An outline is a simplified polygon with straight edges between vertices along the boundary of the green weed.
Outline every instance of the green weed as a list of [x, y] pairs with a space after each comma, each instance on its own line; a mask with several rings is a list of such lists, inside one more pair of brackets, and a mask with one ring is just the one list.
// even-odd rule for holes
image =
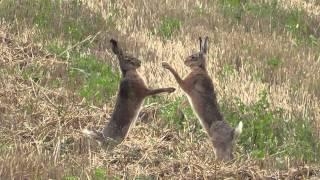
[[80, 178], [76, 176], [66, 176], [61, 179], [65, 180], [79, 180]]
[[253, 78], [254, 80], [258, 82], [261, 82], [264, 76], [262, 72], [260, 71], [256, 71], [255, 73], [254, 71]]
[[162, 105], [160, 109], [160, 117], [166, 121], [167, 125], [171, 127], [176, 129], [177, 131], [184, 130], [195, 132], [200, 132], [202, 127], [201, 126], [194, 114], [192, 109], [189, 103], [185, 97], [179, 97], [172, 101], [164, 101], [160, 102]]
[[286, 23], [285, 25], [288, 31], [293, 33], [296, 34], [302, 34], [307, 33], [307, 26], [305, 22], [304, 22], [305, 20], [303, 16], [303, 11], [297, 10], [293, 10], [292, 12], [291, 10], [286, 18]]
[[117, 180], [123, 179], [120, 176], [116, 175], [110, 175], [108, 174], [106, 169], [101, 168], [97, 168], [95, 169], [94, 170], [92, 175], [92, 179], [95, 180], [104, 180], [108, 179]]
[[316, 162], [318, 160], [320, 152], [320, 143], [316, 141], [316, 137], [313, 136], [311, 126], [309, 120], [303, 118], [283, 119], [283, 109], [279, 108], [272, 110], [268, 100], [266, 91], [263, 91], [260, 95], [260, 99], [252, 105], [245, 105], [238, 99], [231, 105], [226, 106], [225, 103], [222, 107], [226, 120], [230, 122], [235, 126], [239, 121], [243, 121], [244, 125], [243, 133], [241, 134], [239, 143], [243, 148], [245, 152], [256, 158], [263, 159], [267, 157], [277, 157], [282, 158], [286, 156], [295, 159], [302, 159], [306, 161]]
[[[263, 31], [282, 31], [284, 30], [291, 33], [298, 43], [303, 43], [305, 42], [312, 45], [319, 45], [320, 31], [310, 28], [313, 27], [320, 22], [316, 19], [308, 15], [302, 10], [287, 10], [278, 5], [278, 1], [274, 0], [270, 2], [262, 2], [258, 3], [251, 1], [246, 1], [242, 2], [239, 0], [219, 0], [222, 12], [226, 18], [230, 18], [236, 20], [236, 24], [244, 23], [247, 29], [251, 29], [246, 26], [254, 26], [255, 22], [259, 22], [260, 26], [269, 27], [267, 28], [263, 28]], [[249, 19], [252, 22], [251, 25], [247, 23]]]
[[184, 121], [184, 117], [182, 113], [180, 112], [179, 112], [181, 101], [181, 99], [176, 99], [175, 101], [169, 102], [162, 107], [160, 109], [160, 115], [163, 119], [167, 120], [166, 121], [169, 125], [173, 125], [178, 129], [182, 129], [185, 122]]
[[182, 23], [179, 19], [171, 17], [164, 17], [161, 21], [161, 23], [158, 29], [158, 35], [166, 39], [170, 39], [172, 37], [174, 33], [179, 31], [181, 29]]
[[228, 64], [224, 64], [222, 71], [220, 73], [220, 77], [222, 78], [226, 78], [234, 74], [235, 70], [235, 69], [232, 65]]
[[144, 175], [139, 175], [141, 176], [137, 176], [133, 179], [136, 180], [153, 180], [157, 179], [155, 176], [151, 175], [148, 176]]
[[76, 79], [80, 76], [82, 76], [84, 80], [84, 84], [80, 90], [80, 95], [85, 98], [97, 102], [105, 101], [105, 98], [110, 97], [116, 92], [120, 79], [119, 73], [112, 70], [110, 66], [104, 64], [98, 61], [94, 56], [87, 55], [82, 57], [78, 56], [77, 60], [75, 60], [73, 66], [70, 70], [70, 75], [72, 79]]
[[38, 36], [36, 39], [41, 40], [56, 38], [63, 38], [69, 41], [77, 42], [90, 35], [95, 34], [99, 31], [106, 29], [108, 27], [101, 15], [93, 12], [87, 8], [83, 1], [78, 0], [64, 1], [40, 0], [18, 1], [4, 0], [0, 6], [0, 18], [13, 24], [12, 31], [18, 31], [27, 28], [37, 27], [39, 31]]
[[3, 152], [9, 150], [12, 146], [13, 145], [2, 143], [0, 143], [0, 152]]
[[232, 7], [237, 7], [241, 5], [240, 0], [222, 0], [221, 2], [225, 5]]
[[196, 15], [201, 16], [206, 15], [208, 13], [204, 7], [205, 6], [199, 5], [197, 5], [194, 10]]
[[267, 60], [267, 64], [272, 68], [276, 68], [280, 66], [282, 63], [281, 59], [276, 57], [272, 57], [274, 58], [271, 58]]
[[244, 11], [243, 12], [243, 7], [240, 1], [241, 0], [220, 0], [220, 3], [222, 11], [225, 16], [230, 17], [238, 22], [240, 21], [243, 15]]
[[[104, 103], [107, 99], [116, 94], [120, 80], [120, 76], [119, 72], [113, 69], [102, 61], [98, 59], [94, 56], [87, 53], [83, 53], [73, 50], [67, 53], [69, 55], [62, 55], [61, 58], [68, 58], [71, 64], [68, 70], [69, 81], [68, 85], [78, 91], [79, 95], [85, 98], [89, 102], [93, 102], [96, 104]], [[48, 50], [56, 54], [60, 54], [67, 49], [54, 43], [48, 46]]]
[[101, 168], [96, 168], [94, 171], [93, 179], [96, 180], [103, 180], [107, 179], [107, 175], [105, 170]]
[[24, 67], [21, 72], [23, 74], [21, 74], [24, 80], [29, 80], [31, 78], [34, 82], [38, 82], [42, 80], [48, 72], [49, 71], [41, 66], [35, 65], [30, 65], [25, 67]]

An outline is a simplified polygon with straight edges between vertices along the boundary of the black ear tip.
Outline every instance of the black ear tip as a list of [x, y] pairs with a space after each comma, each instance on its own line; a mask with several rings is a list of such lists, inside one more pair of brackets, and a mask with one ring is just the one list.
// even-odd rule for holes
[[110, 38], [110, 43], [115, 44], [117, 44], [117, 41], [116, 40], [112, 38], [111, 40]]

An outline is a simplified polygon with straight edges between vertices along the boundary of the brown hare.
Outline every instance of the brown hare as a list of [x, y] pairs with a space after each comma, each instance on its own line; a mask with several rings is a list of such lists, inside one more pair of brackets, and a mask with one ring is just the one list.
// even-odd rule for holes
[[138, 59], [124, 54], [123, 50], [119, 46], [117, 41], [111, 38], [110, 42], [112, 47], [112, 50], [117, 57], [119, 61], [122, 76], [115, 106], [111, 118], [110, 122], [105, 126], [102, 132], [92, 131], [86, 129], [81, 132], [97, 140], [104, 145], [109, 145], [112, 143], [115, 145], [121, 143], [127, 136], [130, 129], [135, 122], [142, 106], [144, 99], [148, 96], [154, 95], [165, 92], [170, 93], [174, 92], [176, 88], [171, 88], [149, 89], [145, 84], [143, 80], [138, 73], [137, 70], [141, 65], [141, 63]]
[[228, 161], [234, 158], [232, 154], [234, 141], [240, 134], [242, 130], [242, 122], [235, 128], [230, 127], [224, 119], [219, 109], [217, 102], [216, 95], [214, 89], [213, 83], [207, 72], [206, 67], [206, 56], [208, 49], [208, 37], [205, 38], [203, 43], [200, 36], [200, 52], [187, 57], [185, 61], [185, 65], [191, 68], [191, 73], [183, 80], [178, 74], [168, 63], [164, 62], [163, 61], [162, 66], [170, 71], [173, 75], [179, 85], [187, 96], [190, 104], [197, 117], [200, 121], [203, 127], [206, 131], [213, 145], [217, 161], [218, 160]]

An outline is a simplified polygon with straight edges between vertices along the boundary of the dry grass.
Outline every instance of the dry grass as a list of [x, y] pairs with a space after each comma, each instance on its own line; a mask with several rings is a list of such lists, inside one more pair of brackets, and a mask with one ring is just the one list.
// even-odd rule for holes
[[[60, 179], [73, 176], [83, 179], [106, 178], [133, 179], [137, 178], [154, 179], [269, 179], [300, 179], [320, 176], [319, 164], [305, 164], [305, 162], [287, 157], [282, 160], [278, 160], [271, 157], [263, 160], [254, 159], [242, 151], [241, 146], [237, 148], [235, 161], [225, 164], [215, 162], [211, 146], [204, 136], [198, 137], [189, 130], [176, 131], [165, 125], [163, 119], [159, 118], [156, 113], [162, 106], [156, 103], [144, 108], [145, 113], [151, 112], [146, 122], [138, 121], [127, 139], [112, 151], [108, 152], [102, 150], [93, 142], [80, 135], [80, 130], [85, 127], [103, 127], [112, 112], [115, 96], [100, 106], [89, 104], [73, 90], [79, 87], [70, 88], [67, 83], [69, 62], [48, 52], [42, 44], [33, 43], [33, 39], [37, 34], [38, 28], [20, 30], [18, 34], [14, 34], [9, 30], [11, 26], [3, 22], [0, 31], [0, 175], [5, 179]], [[280, 29], [273, 31], [258, 29], [269, 25], [264, 22], [252, 21], [250, 33], [246, 29], [246, 23], [234, 24], [220, 12], [218, 4], [210, 1], [154, 1], [150, 2], [129, 0], [129, 1], [106, 2], [94, 0], [87, 0], [86, 3], [91, 10], [101, 13], [106, 20], [114, 13], [116, 17], [115, 26], [106, 32], [101, 32], [101, 39], [96, 39], [98, 45], [89, 50], [110, 63], [114, 60], [104, 40], [115, 35], [124, 45], [129, 52], [142, 59], [143, 63], [140, 72], [150, 87], [174, 86], [178, 88], [177, 92], [165, 98], [170, 99], [184, 95], [172, 78], [160, 66], [160, 61], [167, 61], [175, 67], [179, 74], [186, 75], [189, 70], [183, 66], [183, 59], [197, 49], [196, 37], [207, 34], [210, 38], [208, 70], [214, 82], [220, 101], [238, 98], [247, 105], [257, 101], [260, 91], [267, 89], [272, 108], [280, 107], [284, 109], [283, 119], [290, 119], [294, 116], [307, 117], [313, 124], [315, 137], [319, 137], [320, 122], [319, 83], [320, 75], [319, 46], [298, 45], [293, 35]], [[163, 15], [179, 18], [184, 25], [168, 41], [156, 35], [149, 35], [152, 30], [157, 29]], [[271, 69], [266, 62], [275, 56], [282, 61], [280, 68]], [[233, 68], [232, 73], [227, 76], [222, 76], [227, 65]], [[97, 175], [99, 169], [106, 173], [108, 177]], [[53, 86], [52, 81], [60, 81], [60, 86]], [[204, 11], [202, 15], [197, 14], [199, 6]], [[26, 68], [37, 74], [25, 74]], [[281, 0], [281, 6], [292, 7]]]
[[[272, 105], [284, 108], [289, 116], [294, 112], [303, 113], [307, 111], [311, 114], [311, 118], [318, 128], [320, 122], [319, 85], [320, 64], [318, 47], [304, 46], [298, 46], [293, 36], [281, 30], [275, 32], [261, 31], [255, 28], [256, 21], [252, 22], [253, 29], [248, 33], [243, 25], [234, 26], [229, 24], [226, 19], [221, 16], [218, 5], [214, 3], [197, 1], [193, 5], [190, 1], [175, 2], [158, 1], [151, 5], [131, 1], [129, 4], [120, 2], [115, 4], [119, 12], [116, 27], [117, 34], [123, 41], [128, 42], [127, 49], [145, 62], [140, 72], [146, 77], [146, 82], [152, 86], [177, 86], [172, 77], [166, 75], [165, 71], [159, 66], [161, 61], [168, 61], [177, 69], [178, 73], [184, 75], [188, 74], [188, 69], [182, 66], [184, 58], [198, 49], [196, 38], [202, 35], [207, 35], [211, 38], [208, 62], [208, 70], [214, 81], [219, 97], [238, 97], [246, 104], [256, 101], [261, 90], [265, 88], [269, 89], [270, 97]], [[170, 40], [165, 42], [157, 36], [149, 36], [149, 32], [157, 23], [164, 12], [170, 12], [166, 15], [181, 18], [185, 27]], [[223, 70], [225, 63], [239, 70], [229, 77], [220, 81], [217, 76]], [[281, 68], [273, 70], [267, 66], [267, 61], [275, 56], [282, 61]], [[197, 18], [195, 8], [200, 5], [208, 14]], [[106, 14], [112, 10], [108, 4], [100, 5], [101, 14]], [[259, 73], [264, 77], [255, 81], [253, 77]], [[173, 7], [181, 7], [180, 11], [175, 12]], [[181, 89], [176, 95], [181, 96]], [[188, 14], [192, 19], [187, 19]], [[94, 0], [88, 1], [94, 4]], [[164, 10], [159, 12], [158, 8]], [[136, 48], [141, 46], [145, 48]], [[267, 27], [267, 25], [259, 25]]]
[[316, 0], [295, 0], [283, 1], [281, 0], [280, 2], [283, 7], [286, 8], [296, 8], [305, 10], [308, 14], [312, 15], [316, 15], [319, 16], [320, 14], [320, 2]]

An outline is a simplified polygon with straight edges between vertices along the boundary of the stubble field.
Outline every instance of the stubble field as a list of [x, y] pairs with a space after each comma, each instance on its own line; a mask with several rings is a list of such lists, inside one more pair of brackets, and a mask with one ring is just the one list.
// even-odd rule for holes
[[[261, 0], [175, 1], [123, 1], [73, 0], [67, 1], [35, 0], [23, 1], [1, 0], [0, 8], [0, 179], [199, 179], [297, 179], [320, 178], [320, 27], [319, 2], [315, 0], [265, 1]], [[235, 149], [235, 160], [228, 163], [219, 163], [214, 160], [214, 153], [205, 133], [193, 113], [182, 91], [168, 72], [161, 67], [161, 62], [165, 61], [172, 65], [184, 77], [190, 70], [182, 64], [185, 58], [198, 50], [198, 36], [209, 36], [208, 71], [213, 81], [221, 110], [226, 120], [234, 127], [241, 120], [245, 125]], [[95, 127], [101, 130], [109, 119], [114, 106], [120, 75], [117, 59], [112, 53], [108, 42], [110, 38], [116, 38], [128, 53], [137, 57], [143, 62], [139, 72], [149, 87], [177, 87], [176, 93], [147, 98], [134, 128], [130, 132], [129, 137], [112, 151], [104, 151], [97, 144], [81, 135], [81, 129]]]

